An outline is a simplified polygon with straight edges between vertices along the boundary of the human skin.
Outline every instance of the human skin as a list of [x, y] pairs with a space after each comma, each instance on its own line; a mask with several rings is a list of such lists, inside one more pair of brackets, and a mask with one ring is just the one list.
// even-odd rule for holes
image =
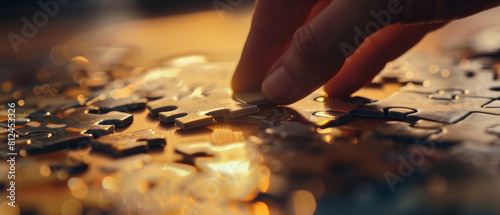
[[301, 99], [322, 86], [329, 97], [343, 97], [348, 96], [367, 83], [389, 62], [400, 56], [417, 43], [428, 33], [441, 27], [452, 20], [463, 18], [487, 9], [500, 5], [500, 0], [332, 0], [261, 0], [257, 1], [250, 31], [240, 60], [232, 80], [232, 87], [234, 92], [261, 90], [265, 97], [277, 104], [289, 104]]

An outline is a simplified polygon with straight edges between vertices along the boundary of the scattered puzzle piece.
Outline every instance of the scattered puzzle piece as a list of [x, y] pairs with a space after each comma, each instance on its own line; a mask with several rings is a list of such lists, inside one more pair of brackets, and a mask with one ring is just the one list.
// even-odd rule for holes
[[149, 149], [158, 148], [165, 146], [165, 139], [164, 135], [156, 133], [156, 132], [150, 129], [148, 130], [144, 130], [128, 133], [113, 134], [104, 136], [94, 140], [92, 146], [93, 150], [103, 151], [109, 153], [116, 157], [120, 157], [140, 153], [146, 153]]

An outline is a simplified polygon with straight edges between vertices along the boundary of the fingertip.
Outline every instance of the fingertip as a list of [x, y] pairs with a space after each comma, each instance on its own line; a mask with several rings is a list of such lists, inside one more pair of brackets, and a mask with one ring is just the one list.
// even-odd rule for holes
[[282, 65], [276, 70], [272, 71], [262, 84], [261, 89], [262, 93], [266, 98], [276, 104], [288, 104], [294, 102], [289, 100], [293, 95], [294, 89], [294, 85], [289, 75]]

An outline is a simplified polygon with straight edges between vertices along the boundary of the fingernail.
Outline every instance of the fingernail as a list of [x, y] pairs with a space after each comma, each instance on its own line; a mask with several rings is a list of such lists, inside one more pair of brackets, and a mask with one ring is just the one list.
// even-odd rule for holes
[[293, 89], [293, 85], [290, 78], [288, 74], [285, 70], [281, 65], [280, 67], [271, 73], [264, 81], [262, 85], [262, 91], [265, 96], [272, 101], [277, 102], [282, 102], [289, 98]]

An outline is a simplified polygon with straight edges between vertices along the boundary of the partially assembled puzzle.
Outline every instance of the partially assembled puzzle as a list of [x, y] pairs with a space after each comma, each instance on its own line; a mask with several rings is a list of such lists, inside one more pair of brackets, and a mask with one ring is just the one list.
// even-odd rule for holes
[[[445, 54], [410, 53], [387, 65], [366, 89], [382, 91], [384, 86], [395, 85], [399, 88], [386, 98], [374, 98], [368, 93], [342, 99], [331, 99], [320, 89], [294, 104], [281, 106], [270, 103], [258, 92], [233, 93], [228, 85], [236, 62], [212, 61], [197, 55], [175, 58], [160, 62], [154, 67], [142, 68], [122, 65], [119, 58], [108, 59], [110, 53], [127, 52], [126, 48], [97, 49], [88, 55], [75, 58], [65, 68], [54, 68], [73, 71], [71, 84], [62, 77], [53, 76], [53, 82], [16, 87], [11, 80], [2, 80], [0, 115], [0, 157], [16, 164], [0, 163], [2, 196], [16, 196], [1, 203], [0, 214], [313, 214], [331, 214], [341, 211], [345, 214], [388, 214], [470, 214], [500, 214], [498, 202], [500, 190], [498, 176], [500, 168], [500, 47], [495, 51], [469, 50], [469, 55], [458, 58]], [[15, 170], [15, 180], [6, 176]], [[87, 59], [107, 59], [92, 62]]]

